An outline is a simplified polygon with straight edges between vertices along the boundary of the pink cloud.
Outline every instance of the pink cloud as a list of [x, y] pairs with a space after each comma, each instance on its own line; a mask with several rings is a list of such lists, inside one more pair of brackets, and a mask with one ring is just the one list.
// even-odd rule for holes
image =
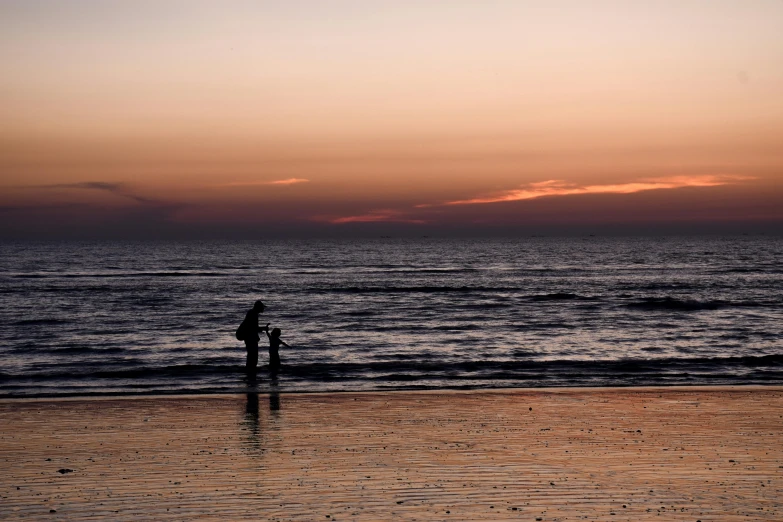
[[290, 178], [286, 179], [269, 181], [259, 181], [237, 182], [231, 182], [221, 185], [224, 186], [253, 186], [276, 185], [290, 185], [302, 183], [308, 183], [310, 180], [302, 178]]
[[425, 224], [426, 220], [408, 218], [403, 212], [392, 210], [378, 210], [376, 211], [371, 211], [367, 213], [359, 215], [334, 218], [326, 218], [325, 220], [333, 224], [361, 223], [380, 222], [408, 223], [413, 224]]
[[589, 194], [627, 194], [651, 190], [672, 189], [690, 187], [708, 187], [724, 185], [736, 182], [756, 179], [751, 177], [737, 176], [698, 175], [696, 176], [677, 176], [647, 179], [629, 183], [598, 185], [579, 185], [561, 180], [548, 180], [529, 184], [523, 188], [510, 190], [491, 195], [462, 200], [451, 201], [438, 204], [426, 204], [418, 205], [417, 209], [435, 206], [481, 204], [526, 200], [544, 197]]

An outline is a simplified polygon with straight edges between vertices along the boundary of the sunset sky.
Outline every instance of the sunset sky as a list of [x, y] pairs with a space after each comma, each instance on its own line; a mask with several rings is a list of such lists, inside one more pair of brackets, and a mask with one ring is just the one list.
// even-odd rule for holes
[[0, 13], [0, 238], [25, 237], [270, 236], [290, 234], [563, 232], [676, 230], [723, 231], [780, 230], [783, 216], [783, 0], [593, 0], [408, 2], [403, 0], [321, 1], [72, 1], [3, 0]]

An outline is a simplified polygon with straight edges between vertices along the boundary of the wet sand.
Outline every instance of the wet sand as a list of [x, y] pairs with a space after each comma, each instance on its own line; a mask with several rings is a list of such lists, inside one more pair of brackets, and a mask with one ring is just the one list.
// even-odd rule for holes
[[206, 396], [71, 400], [0, 400], [0, 519], [186, 520], [190, 519], [319, 520], [775, 520], [783, 520], [783, 388], [650, 388], [407, 392], [277, 395]]

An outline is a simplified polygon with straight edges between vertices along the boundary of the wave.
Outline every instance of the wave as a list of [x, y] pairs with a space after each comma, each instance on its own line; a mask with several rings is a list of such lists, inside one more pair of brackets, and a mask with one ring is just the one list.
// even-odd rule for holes
[[86, 273], [31, 273], [13, 274], [8, 277], [16, 279], [81, 279], [85, 278], [92, 279], [110, 279], [127, 278], [150, 277], [222, 277], [235, 276], [236, 274], [228, 272], [200, 271], [140, 271], [136, 272], [106, 273], [107, 272]]
[[111, 354], [127, 354], [127, 349], [122, 347], [100, 347], [100, 348], [81, 346], [67, 346], [65, 347], [52, 348], [52, 353], [56, 355], [67, 354], [77, 355], [78, 354], [94, 354], [103, 356]]
[[564, 292], [558, 292], [554, 293], [532, 296], [530, 299], [534, 301], [555, 301], [564, 300], [583, 299], [587, 298], [582, 297], [577, 294]]
[[[622, 294], [615, 296], [587, 296], [571, 292], [557, 292], [544, 294], [524, 295], [524, 288], [512, 286], [446, 286], [422, 285], [420, 286], [371, 286], [325, 287], [302, 290], [303, 293], [388, 294], [422, 293], [427, 294], [447, 293], [464, 294], [489, 294], [516, 293], [513, 297], [534, 302], [564, 302], [577, 301], [581, 303], [588, 301], [597, 306], [618, 303], [628, 308], [643, 310], [697, 311], [731, 308], [776, 307], [781, 305], [781, 301], [742, 301], [685, 299], [672, 297], [634, 297], [629, 294]], [[508, 302], [502, 303], [482, 303], [474, 306], [480, 307], [506, 307], [512, 305]], [[634, 301], [625, 302], [630, 299]]]
[[625, 306], [632, 308], [650, 310], [694, 311], [707, 310], [716, 310], [728, 306], [728, 302], [720, 300], [699, 301], [695, 300], [685, 300], [669, 297], [657, 298], [659, 297], [644, 298], [640, 301], [629, 303]]
[[[609, 386], [726, 385], [783, 385], [783, 354], [751, 357], [673, 359], [637, 359], [618, 361], [483, 361], [441, 362], [392, 356], [390, 360], [368, 363], [324, 363], [284, 364], [278, 387], [277, 381], [268, 379], [265, 367], [260, 368], [259, 382], [261, 389], [291, 392], [352, 390], [356, 391], [465, 389]], [[0, 398], [63, 396], [171, 394], [188, 393], [238, 393], [246, 390], [248, 383], [244, 367], [225, 360], [215, 364], [189, 364], [154, 367], [139, 365], [132, 368], [74, 368], [52, 365], [50, 371], [17, 373], [10, 369], [0, 372]]]
[[425, 285], [421, 286], [395, 286], [361, 287], [355, 286], [349, 287], [317, 288], [306, 290], [306, 292], [323, 293], [350, 293], [354, 294], [371, 293], [477, 293], [500, 292], [517, 292], [523, 290], [518, 287], [497, 287], [475, 286], [434, 286]]
[[383, 273], [402, 274], [453, 274], [477, 272], [490, 269], [486, 268], [462, 267], [458, 268], [418, 267], [378, 266], [342, 266], [338, 268], [326, 268], [322, 267], [293, 270], [282, 269], [281, 272], [286, 272], [296, 274], [317, 274], [339, 272]]
[[[417, 376], [474, 378], [478, 375], [488, 376], [498, 372], [546, 374], [541, 372], [573, 373], [575, 377], [581, 375], [587, 370], [605, 373], [630, 372], [661, 372], [679, 370], [687, 370], [711, 373], [734, 369], [751, 368], [783, 368], [783, 353], [758, 356], [674, 358], [642, 358], [611, 360], [564, 360], [546, 361], [526, 360], [527, 352], [518, 352], [519, 360], [482, 360], [446, 361], [431, 359], [393, 357], [389, 360], [366, 362], [342, 362], [338, 363], [318, 362], [286, 364], [285, 375], [310, 378], [355, 378], [363, 375], [404, 374]], [[228, 363], [228, 358], [210, 363], [203, 363], [157, 366], [142, 365], [113, 369], [105, 365], [70, 367], [59, 365], [50, 366], [50, 371], [35, 371], [12, 375], [6, 372], [0, 378], [51, 379], [91, 378], [98, 379], [154, 379], [180, 377], [212, 376], [244, 372], [244, 366]]]
[[19, 320], [12, 324], [15, 326], [25, 326], [48, 325], [66, 324], [68, 321], [62, 319], [50, 318], [42, 318], [40, 319], [25, 319]]
[[783, 272], [780, 266], [772, 264], [768, 265], [762, 264], [756, 264], [755, 266], [749, 267], [738, 267], [722, 268], [713, 270], [712, 273], [723, 274], [731, 274], [735, 273], [744, 274], [763, 274], [767, 275], [772, 274], [777, 274]]
[[687, 299], [681, 299], [670, 297], [649, 297], [624, 305], [633, 309], [652, 310], [689, 311], [717, 310], [727, 308], [759, 308], [780, 306], [780, 301], [748, 301], [706, 300], [702, 301]]

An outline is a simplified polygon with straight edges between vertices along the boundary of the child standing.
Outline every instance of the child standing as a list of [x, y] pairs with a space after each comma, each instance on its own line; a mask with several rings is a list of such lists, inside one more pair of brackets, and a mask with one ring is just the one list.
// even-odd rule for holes
[[270, 371], [276, 373], [280, 368], [281, 364], [279, 354], [279, 349], [280, 345], [288, 347], [290, 346], [280, 339], [281, 331], [279, 328], [274, 328], [270, 333], [267, 329], [267, 334], [270, 343], [269, 350], [270, 364], [269, 362]]

